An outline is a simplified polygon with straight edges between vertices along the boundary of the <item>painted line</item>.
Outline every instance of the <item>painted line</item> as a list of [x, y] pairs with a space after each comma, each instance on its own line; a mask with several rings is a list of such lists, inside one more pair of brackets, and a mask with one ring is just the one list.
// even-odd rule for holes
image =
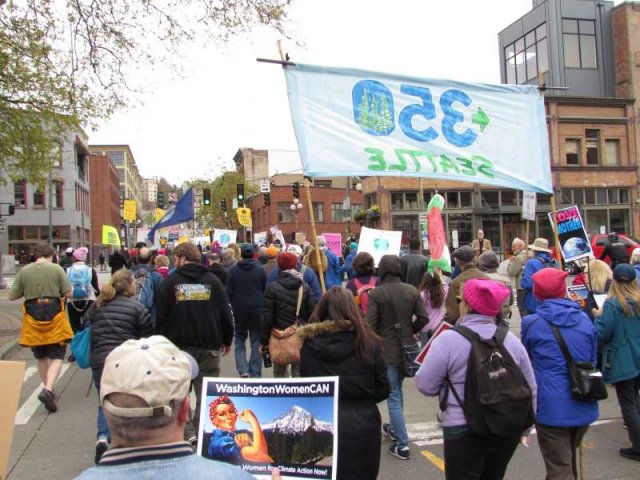
[[445, 471], [445, 465], [444, 460], [431, 452], [427, 450], [423, 450], [425, 451], [421, 451], [421, 454], [427, 458], [430, 461], [439, 469], [443, 472]]
[[23, 383], [26, 383], [33, 375], [37, 373], [37, 368], [35, 367], [28, 367], [25, 371], [23, 379]]
[[[38, 407], [41, 403], [37, 397], [43, 387], [41, 382], [28, 399], [24, 403], [18, 411], [15, 418], [15, 425], [26, 425], [33, 415]], [[62, 367], [58, 380], [59, 381], [68, 369], [71, 364], [65, 363]]]

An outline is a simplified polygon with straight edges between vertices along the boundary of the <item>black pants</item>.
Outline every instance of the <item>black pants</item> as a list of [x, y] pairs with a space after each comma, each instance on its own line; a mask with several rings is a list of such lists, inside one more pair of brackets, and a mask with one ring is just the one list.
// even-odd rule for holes
[[627, 427], [629, 438], [634, 449], [640, 451], [640, 398], [639, 394], [640, 386], [640, 376], [631, 379], [616, 383], [615, 385], [617, 398], [619, 403], [623, 419]]
[[479, 436], [471, 433], [462, 437], [450, 440], [445, 440], [444, 445], [446, 480], [500, 480], [504, 477], [507, 466], [520, 440], [520, 434], [508, 436]]

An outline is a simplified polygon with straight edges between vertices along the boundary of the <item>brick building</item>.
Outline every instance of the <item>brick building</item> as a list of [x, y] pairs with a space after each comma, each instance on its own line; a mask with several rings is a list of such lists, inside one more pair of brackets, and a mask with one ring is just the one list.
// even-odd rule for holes
[[92, 258], [96, 258], [101, 253], [107, 255], [109, 248], [102, 244], [102, 225], [108, 225], [120, 230], [120, 201], [118, 172], [108, 156], [104, 155], [91, 155], [89, 159], [89, 165], [91, 217], [91, 244], [93, 251]]

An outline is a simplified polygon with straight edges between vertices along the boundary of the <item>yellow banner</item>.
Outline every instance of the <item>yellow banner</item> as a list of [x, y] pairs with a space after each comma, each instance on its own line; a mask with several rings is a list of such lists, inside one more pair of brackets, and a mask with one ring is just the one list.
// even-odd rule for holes
[[237, 215], [238, 221], [242, 226], [247, 227], [252, 227], [251, 209], [242, 207], [244, 208], [238, 208], [237, 211]]
[[167, 210], [159, 208], [156, 208], [155, 211], [155, 221], [156, 223], [160, 221], [165, 214], [166, 214]]
[[118, 231], [116, 228], [109, 225], [103, 225], [102, 230], [102, 244], [107, 245], [115, 246], [120, 247], [121, 243]]
[[124, 202], [124, 206], [123, 219], [126, 221], [135, 221], [136, 219], [136, 201], [134, 200], [125, 200]]

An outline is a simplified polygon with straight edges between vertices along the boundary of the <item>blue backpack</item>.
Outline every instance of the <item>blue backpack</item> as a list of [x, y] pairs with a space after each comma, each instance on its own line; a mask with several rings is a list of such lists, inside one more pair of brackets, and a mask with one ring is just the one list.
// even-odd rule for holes
[[67, 272], [67, 276], [72, 289], [72, 300], [86, 300], [89, 298], [92, 286], [91, 285], [91, 268], [86, 265], [72, 265]]
[[153, 308], [154, 302], [154, 285], [150, 272], [142, 268], [141, 268], [136, 271], [134, 275], [136, 287], [136, 297], [149, 311]]

